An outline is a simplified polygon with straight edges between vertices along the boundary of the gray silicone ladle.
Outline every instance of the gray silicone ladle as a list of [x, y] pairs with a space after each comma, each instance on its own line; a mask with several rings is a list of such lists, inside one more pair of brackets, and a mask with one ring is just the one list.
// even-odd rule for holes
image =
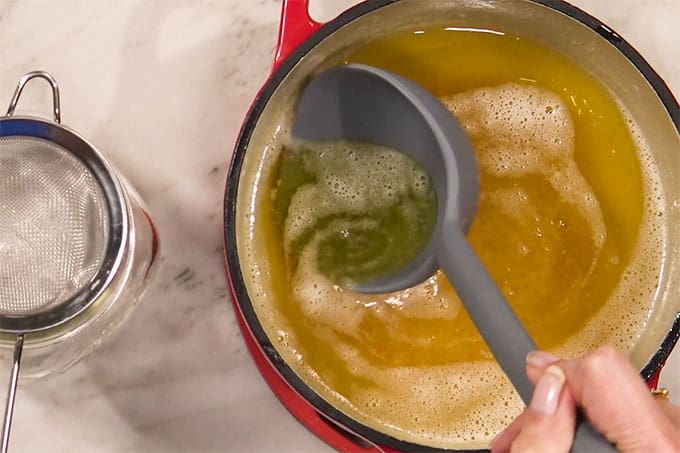
[[[353, 64], [330, 69], [311, 79], [305, 88], [298, 104], [292, 131], [294, 139], [324, 141], [349, 139], [388, 146], [408, 155], [429, 172], [437, 197], [437, 222], [429, 243], [412, 262], [396, 273], [373, 281], [353, 286], [353, 290], [368, 293], [386, 293], [411, 287], [430, 277], [440, 267], [453, 285], [466, 309], [496, 359], [525, 403], [529, 404], [534, 389], [525, 372], [525, 357], [537, 347], [476, 254], [467, 240], [466, 235], [475, 213], [479, 196], [479, 174], [473, 149], [460, 125], [450, 113], [434, 96], [414, 82], [385, 70], [365, 65]], [[588, 423], [584, 422], [578, 426], [572, 452], [616, 452], [615, 448]]]

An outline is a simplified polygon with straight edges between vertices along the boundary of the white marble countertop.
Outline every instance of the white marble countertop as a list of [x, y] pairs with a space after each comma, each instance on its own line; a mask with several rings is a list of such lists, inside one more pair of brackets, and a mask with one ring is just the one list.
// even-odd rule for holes
[[[236, 136], [249, 104], [270, 70], [277, 33], [280, 2], [275, 0], [154, 1], [130, 0], [0, 0], [0, 106], [8, 103], [19, 76], [35, 68], [50, 71], [61, 85], [63, 122], [92, 141], [139, 190], [154, 214], [162, 239], [162, 266], [158, 281], [121, 333], [96, 353], [59, 376], [19, 386], [11, 448], [15, 452], [83, 452], [330, 451], [281, 407], [258, 373], [244, 345], [230, 304], [223, 263], [221, 221], [225, 176]], [[624, 35], [650, 62], [680, 96], [679, 34], [680, 4], [677, 0], [572, 0]], [[676, 350], [662, 378], [676, 402], [680, 401], [680, 354]], [[22, 110], [50, 112], [48, 89], [30, 89], [22, 100]], [[348, 0], [312, 0], [315, 15], [327, 18], [356, 1]]]

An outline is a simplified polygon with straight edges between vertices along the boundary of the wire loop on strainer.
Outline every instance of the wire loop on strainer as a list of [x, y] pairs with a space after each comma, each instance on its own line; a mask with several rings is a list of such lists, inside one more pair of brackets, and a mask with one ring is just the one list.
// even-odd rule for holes
[[7, 116], [12, 116], [15, 110], [22, 92], [28, 81], [35, 78], [41, 78], [50, 83], [53, 95], [53, 109], [55, 122], [61, 123], [61, 112], [60, 105], [59, 88], [57, 82], [50, 74], [43, 71], [34, 71], [24, 75], [19, 81], [9, 105], [7, 113]]

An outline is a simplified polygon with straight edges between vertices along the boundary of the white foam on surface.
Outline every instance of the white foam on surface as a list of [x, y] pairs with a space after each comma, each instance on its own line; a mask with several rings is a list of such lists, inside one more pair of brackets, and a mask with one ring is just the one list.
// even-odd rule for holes
[[[606, 228], [599, 203], [592, 189], [579, 170], [575, 160], [574, 128], [569, 109], [558, 95], [546, 89], [528, 85], [508, 84], [495, 87], [481, 88], [440, 99], [452, 113], [458, 117], [478, 149], [479, 165], [493, 175], [517, 177], [530, 174], [543, 176], [566, 201], [575, 205], [590, 223], [593, 241], [600, 249], [606, 238]], [[509, 202], [507, 209], [512, 209], [513, 205]]]
[[[294, 296], [318, 336], [331, 345], [357, 378], [369, 378], [376, 386], [359, 387], [350, 400], [332, 389], [304, 359], [303, 348], [288, 331], [275, 306], [268, 302], [270, 289], [266, 272], [256, 274], [254, 304], [266, 328], [277, 331], [277, 349], [311, 387], [336, 406], [361, 422], [401, 439], [449, 448], [485, 448], [491, 439], [522, 411], [523, 404], [496, 363], [487, 361], [415, 368], [401, 366], [381, 367], [369, 362], [335, 332], [359, 339], [362, 319], [369, 313], [379, 319], [391, 337], [399, 341], [408, 341], [407, 334], [399, 331], [395, 316], [428, 320], [454, 319], [463, 308], [456, 298], [443, 293], [434, 278], [408, 290], [379, 298], [342, 290], [316, 269], [316, 246], [321, 236], [308, 243], [291, 278]], [[442, 100], [463, 122], [468, 133], [474, 136], [494, 131], [493, 140], [482, 141], [485, 148], [480, 165], [497, 176], [541, 174], [567, 202], [576, 206], [588, 221], [598, 251], [606, 239], [606, 230], [598, 200], [574, 161], [574, 129], [568, 110], [556, 94], [537, 88], [514, 84], [462, 93]], [[645, 211], [634, 256], [612, 297], [578, 334], [567, 340], [556, 352], [566, 357], [577, 355], [606, 341], [623, 350], [630, 347], [644, 327], [656, 288], [665, 231], [658, 217], [662, 212], [663, 194], [653, 158], [637, 134], [645, 187]], [[397, 157], [377, 153], [375, 157], [351, 159], [352, 149], [338, 145], [332, 151], [357, 165], [336, 164], [321, 168], [322, 176], [316, 185], [302, 188], [293, 198], [284, 232], [285, 247], [316, 219], [334, 212], [361, 212], [391, 200], [419, 182], [421, 176]], [[535, 215], [526, 193], [520, 187], [501, 193], [485, 195], [502, 197], [504, 209], [521, 216]], [[248, 255], [252, 262], [260, 262], [263, 256], [252, 246]], [[365, 197], [365, 193], [385, 193], [385, 198]]]

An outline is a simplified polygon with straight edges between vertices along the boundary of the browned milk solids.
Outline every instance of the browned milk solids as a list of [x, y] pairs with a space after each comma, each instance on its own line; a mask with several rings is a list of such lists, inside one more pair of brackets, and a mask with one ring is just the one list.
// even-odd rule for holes
[[[367, 46], [347, 59], [379, 66], [412, 78], [436, 94], [462, 122], [478, 153], [482, 192], [478, 212], [469, 234], [471, 243], [540, 347], [569, 357], [607, 341], [624, 350], [631, 347], [646, 322], [660, 267], [662, 239], [658, 182], [652, 160], [630, 122], [604, 88], [574, 63], [535, 42], [506, 34], [448, 30], [426, 30], [422, 33], [402, 33]], [[304, 230], [304, 222], [334, 209], [327, 187], [348, 187], [341, 209], [359, 212], [363, 195], [380, 204], [380, 186], [390, 187], [389, 197], [404, 196], [407, 185], [394, 176], [410, 164], [392, 156], [388, 171], [347, 158], [323, 174], [314, 174], [292, 195], [283, 219], [276, 211], [280, 146], [262, 165], [261, 185], [248, 212], [255, 212], [246, 248], [253, 272], [246, 271], [256, 310], [279, 352], [314, 390], [349, 415], [374, 428], [411, 442], [453, 448], [483, 446], [522, 410], [522, 404], [498, 368], [446, 279], [439, 273], [415, 288], [381, 297], [360, 295], [341, 289], [318, 269], [318, 241], [310, 239], [292, 262], [287, 254], [297, 230]]]

